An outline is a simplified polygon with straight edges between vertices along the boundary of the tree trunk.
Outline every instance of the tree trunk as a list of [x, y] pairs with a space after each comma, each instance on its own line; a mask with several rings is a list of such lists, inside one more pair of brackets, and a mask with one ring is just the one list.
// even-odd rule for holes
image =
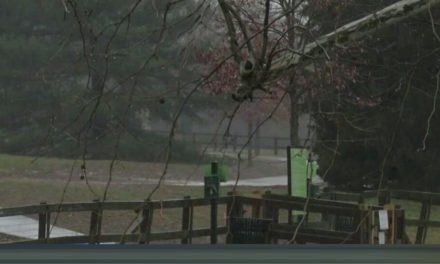
[[[292, 72], [289, 77], [288, 85], [288, 89], [290, 104], [290, 118], [289, 122], [290, 126], [290, 134], [289, 132], [291, 146], [298, 146], [300, 142], [299, 141], [299, 109], [298, 104], [299, 100], [298, 96], [298, 92], [295, 85], [295, 72]], [[287, 36], [289, 45], [292, 50], [298, 50], [300, 47], [296, 44], [299, 42], [295, 31], [295, 20], [294, 13], [287, 15], [287, 25], [289, 29]], [[286, 3], [285, 7], [292, 8], [296, 5], [296, 0], [291, 1]], [[285, 10], [287, 14], [288, 10]]]
[[[248, 165], [249, 167], [253, 166], [253, 152], [252, 154], [253, 146], [253, 139], [251, 139], [248, 144], [247, 148], [248, 152], [247, 158], [248, 160]], [[248, 121], [248, 138], [251, 138], [253, 129], [253, 125], [252, 121]]]
[[297, 146], [300, 144], [299, 139], [299, 124], [298, 103], [298, 99], [296, 96], [293, 80], [292, 80], [290, 81], [289, 82], [289, 89], [290, 111], [290, 121], [289, 119], [290, 125], [290, 142], [291, 146]]

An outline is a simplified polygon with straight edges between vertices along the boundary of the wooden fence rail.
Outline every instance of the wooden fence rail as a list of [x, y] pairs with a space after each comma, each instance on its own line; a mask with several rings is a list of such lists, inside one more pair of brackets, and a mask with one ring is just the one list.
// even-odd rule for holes
[[[31, 205], [13, 208], [0, 208], [0, 216], [27, 215], [38, 215], [39, 224], [38, 235], [38, 240], [28, 241], [20, 243], [133, 243], [147, 244], [153, 241], [166, 240], [177, 240], [184, 244], [191, 244], [194, 238], [209, 236], [211, 243], [217, 243], [217, 235], [226, 235], [226, 242], [230, 243], [234, 240], [230, 228], [232, 219], [246, 218], [246, 214], [249, 214], [251, 219], [271, 220], [267, 239], [267, 243], [276, 243], [280, 240], [290, 240], [296, 227], [296, 223], [290, 219], [285, 223], [280, 217], [284, 212], [299, 211], [303, 211], [307, 203], [307, 214], [316, 213], [322, 216], [330, 215], [352, 219], [350, 223], [359, 228], [349, 230], [332, 228], [327, 230], [306, 225], [299, 227], [295, 242], [304, 243], [363, 243], [367, 241], [362, 220], [366, 214], [365, 205], [359, 201], [373, 196], [374, 192], [369, 191], [361, 194], [337, 193], [331, 193], [323, 195], [323, 199], [310, 199], [273, 194], [267, 191], [262, 197], [246, 197], [230, 193], [226, 196], [220, 197], [214, 201], [209, 199], [185, 197], [178, 200], [152, 201], [97, 201], [76, 203]], [[50, 218], [56, 213], [64, 212], [90, 212], [89, 235], [71, 237], [53, 238], [49, 237]], [[126, 210], [137, 211], [140, 217], [135, 227], [125, 234], [113, 234], [101, 233], [102, 225], [106, 221], [103, 212], [115, 210], [122, 211]], [[425, 208], [419, 220], [411, 219], [406, 219], [406, 225], [418, 227], [417, 243], [424, 243], [427, 227], [440, 227], [440, 221], [433, 221], [429, 219], [430, 205], [437, 202], [438, 194], [431, 194], [416, 192], [410, 192], [409, 197], [424, 202]], [[181, 209], [181, 224], [178, 230], [157, 233], [152, 231], [152, 221], [154, 212], [159, 209]], [[211, 224], [209, 228], [194, 227], [194, 208], [199, 206], [211, 206]], [[226, 226], [218, 226], [216, 222], [219, 212], [212, 209], [218, 205], [226, 205]], [[403, 191], [395, 190], [385, 190], [382, 194], [393, 199], [399, 199], [406, 198]], [[377, 205], [369, 205], [369, 210], [379, 210], [384, 207]], [[349, 201], [337, 201], [342, 198]]]
[[[51, 212], [78, 212], [91, 211], [99, 209], [107, 211], [110, 210], [140, 210], [148, 203], [145, 201], [107, 201], [103, 202], [86, 202], [74, 203], [52, 204], [32, 205], [10, 208], [0, 208], [0, 216], [27, 215]], [[186, 204], [186, 200], [179, 200], [152, 201], [150, 206], [154, 209], [164, 209], [181, 208]], [[191, 200], [190, 198], [192, 206], [206, 206], [210, 205], [210, 201], [203, 198], [196, 198]], [[217, 200], [219, 204], [226, 204], [230, 197], [221, 197]]]
[[[58, 204], [43, 204], [0, 209], [0, 216], [25, 215], [35, 214], [39, 216], [39, 233], [38, 240], [26, 241], [20, 243], [119, 243], [134, 243], [147, 244], [153, 241], [166, 240], [178, 240], [183, 244], [190, 244], [194, 238], [210, 236], [211, 243], [217, 243], [217, 235], [226, 235], [226, 243], [232, 243], [230, 228], [232, 218], [238, 219], [243, 217], [245, 213], [244, 206], [251, 207], [251, 217], [258, 219], [271, 219], [267, 242], [276, 243], [278, 239], [286, 239], [295, 227], [290, 223], [279, 223], [280, 210], [302, 210], [306, 201], [304, 198], [282, 196], [266, 192], [262, 198], [247, 197], [230, 194], [214, 201], [207, 199], [186, 197], [180, 200], [154, 201], [107, 201], [103, 202], [99, 201]], [[64, 212], [90, 212], [89, 235], [71, 237], [49, 238], [50, 215]], [[133, 210], [139, 213], [140, 219], [136, 227], [126, 234], [113, 234], [101, 233], [101, 227], [106, 220], [103, 213], [110, 210]], [[335, 201], [311, 199], [308, 206], [309, 212], [329, 213], [348, 216], [357, 216], [359, 212], [358, 204]], [[154, 211], [175, 208], [182, 209], [180, 230], [156, 233], [152, 231], [152, 222]], [[227, 214], [226, 221], [226, 226], [217, 226], [217, 221], [218, 214], [217, 210], [211, 210], [211, 228], [196, 228], [193, 223], [194, 213], [194, 208], [198, 206], [208, 206], [212, 209], [214, 205], [226, 205]], [[321, 231], [324, 233], [302, 226], [298, 235], [299, 241], [304, 241], [325, 243], [337, 241], [341, 242], [341, 238], [348, 233], [333, 231]], [[350, 243], [359, 243], [358, 237], [346, 241]]]
[[417, 231], [414, 239], [414, 243], [419, 244], [424, 244], [426, 240], [427, 232], [430, 227], [436, 228], [440, 227], [440, 220], [430, 220], [432, 206], [440, 206], [440, 193], [435, 193], [419, 191], [384, 189], [382, 190], [371, 190], [360, 193], [354, 193], [332, 192], [321, 195], [321, 198], [344, 201], [358, 201], [367, 199], [378, 198], [378, 203], [383, 205], [384, 203], [391, 202], [394, 200], [406, 200], [420, 203], [420, 208], [419, 219], [405, 219], [405, 226], [417, 226]]
[[[0, 216], [29, 215], [38, 214], [39, 229], [38, 227], [38, 240], [34, 240], [20, 243], [92, 243], [90, 244], [101, 243], [120, 242], [121, 237], [124, 237], [124, 241], [130, 242], [134, 241], [141, 244], [147, 244], [152, 241], [165, 240], [180, 239], [182, 243], [191, 243], [192, 238], [205, 236], [215, 234], [215, 237], [225, 234], [226, 227], [215, 224], [215, 228], [193, 229], [193, 213], [194, 207], [203, 206], [212, 206], [212, 201], [201, 198], [192, 199], [187, 196], [182, 200], [148, 201], [109, 201], [101, 202], [97, 200], [90, 202], [55, 204], [42, 203], [38, 205], [33, 205], [10, 208], [0, 208]], [[53, 238], [49, 238], [50, 220], [50, 215], [56, 213], [64, 213], [67, 212], [91, 212], [90, 217], [89, 234], [84, 236]], [[132, 231], [137, 231], [137, 235], [130, 232], [123, 236], [123, 234], [101, 234], [104, 211], [131, 211], [140, 212], [141, 220], [137, 228]], [[182, 209], [182, 230], [157, 233], [152, 233], [151, 228], [154, 210], [173, 209]], [[230, 197], [221, 197], [215, 200], [215, 204], [226, 204], [230, 199]]]
[[[248, 141], [252, 129], [246, 134], [233, 134], [226, 137], [220, 134], [202, 132], [180, 133], [175, 133], [175, 138], [181, 141], [187, 142], [193, 145], [204, 145], [211, 144], [212, 149], [227, 148], [231, 148], [234, 152], [238, 150], [244, 143]], [[259, 155], [261, 149], [272, 149], [275, 156], [281, 153], [279, 148], [283, 149], [290, 144], [290, 138], [278, 136], [279, 137], [269, 136], [262, 136], [257, 132], [254, 138], [249, 143], [249, 147], [248, 149], [253, 151], [255, 155]], [[169, 131], [153, 131], [156, 133], [165, 135], [169, 135]]]

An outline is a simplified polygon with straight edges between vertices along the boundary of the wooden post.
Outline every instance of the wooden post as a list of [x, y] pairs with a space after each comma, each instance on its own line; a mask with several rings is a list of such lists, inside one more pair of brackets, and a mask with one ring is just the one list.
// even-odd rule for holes
[[41, 202], [40, 205], [46, 207], [46, 209], [44, 213], [39, 213], [39, 221], [38, 238], [40, 239], [44, 239], [49, 238], [50, 224], [50, 214], [47, 210], [47, 208], [48, 207], [44, 206], [48, 204], [45, 202]]
[[278, 154], [278, 139], [276, 136], [274, 139], [274, 155], [277, 156]]
[[[262, 201], [263, 206], [262, 210], [264, 220], [265, 219], [272, 219], [272, 224], [274, 223], [278, 223], [278, 208], [274, 208], [272, 204], [267, 200], [269, 196], [270, 198], [271, 192], [267, 190], [263, 196], [263, 203]], [[269, 228], [268, 234], [266, 238], [266, 243], [272, 243], [276, 244], [277, 243], [277, 239], [272, 237], [270, 227]]]
[[145, 200], [145, 205], [142, 210], [142, 220], [140, 224], [140, 237], [139, 244], [149, 244], [150, 240], [151, 229], [153, 218], [153, 214], [154, 208], [153, 208], [150, 200]]
[[92, 201], [96, 203], [96, 209], [92, 210], [91, 215], [90, 221], [89, 236], [89, 243], [92, 244], [99, 243], [99, 238], [101, 230], [101, 222], [102, 212], [100, 208], [99, 199], [96, 199]]
[[254, 202], [252, 205], [252, 217], [255, 218], [259, 218], [260, 216], [260, 204], [258, 202]]
[[359, 203], [360, 204], [364, 204], [365, 202], [365, 197], [364, 192], [361, 192], [359, 196], [358, 204]]
[[367, 243], [367, 239], [366, 235], [368, 231], [368, 228], [366, 228], [366, 221], [365, 217], [367, 216], [366, 211], [365, 212], [363, 201], [359, 201], [358, 206], [358, 213], [356, 214], [354, 218], [353, 225], [354, 226], [359, 228], [356, 235], [360, 244], [364, 244]]
[[427, 223], [430, 217], [431, 205], [431, 199], [428, 200], [430, 201], [425, 201], [422, 205], [420, 213], [419, 221], [419, 225], [418, 225], [416, 237], [415, 244], [423, 244], [425, 243], [428, 226]]
[[243, 207], [239, 200], [235, 195], [233, 192], [228, 192], [227, 194], [230, 199], [227, 202], [226, 215], [227, 213], [227, 229], [228, 231], [226, 239], [226, 243], [229, 244], [233, 242], [233, 234], [230, 232], [231, 228], [231, 219], [234, 218], [241, 217], [243, 213]]
[[390, 203], [391, 201], [391, 195], [389, 190], [381, 190], [379, 194], [378, 201], [379, 206], [383, 206]]
[[186, 196], [184, 197], [185, 203], [182, 213], [182, 231], [187, 232], [181, 240], [181, 244], [190, 244], [192, 243], [192, 239], [193, 219], [193, 207], [191, 201], [190, 196]]
[[399, 207], [401, 206], [398, 206], [396, 212], [396, 243], [399, 244], [406, 244], [407, 241], [406, 240], [405, 233], [406, 235], [405, 226], [405, 217], [404, 210]]
[[217, 244], [217, 217], [218, 201], [216, 198], [212, 198], [211, 201], [211, 216], [210, 235], [210, 240], [211, 244]]

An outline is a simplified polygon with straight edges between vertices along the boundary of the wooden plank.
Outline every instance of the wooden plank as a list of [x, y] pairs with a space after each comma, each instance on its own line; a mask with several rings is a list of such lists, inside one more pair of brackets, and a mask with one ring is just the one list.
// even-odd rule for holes
[[[309, 204], [313, 204], [315, 206], [324, 206], [337, 207], [341, 207], [351, 209], [358, 209], [358, 203], [348, 202], [337, 201], [321, 199], [309, 199]], [[265, 198], [270, 200], [287, 201], [287, 202], [300, 203], [304, 204], [307, 200], [307, 198], [291, 196], [274, 194], [270, 193], [270, 194], [264, 197]]]
[[96, 209], [91, 212], [90, 220], [89, 237], [90, 238], [89, 243], [92, 244], [99, 243], [99, 239], [101, 230], [102, 210], [100, 210], [99, 205], [99, 200], [94, 200], [94, 203], [97, 204]]
[[362, 194], [364, 198], [372, 198], [377, 197], [377, 190], [369, 190], [367, 191], [363, 191]]
[[416, 237], [415, 244], [424, 244], [426, 237], [427, 229], [428, 227], [426, 223], [429, 220], [431, 208], [431, 204], [430, 201], [428, 201], [423, 203], [421, 209], [420, 213], [420, 217], [419, 219], [421, 224], [419, 225], [418, 225]]
[[341, 201], [345, 201], [358, 202], [360, 199], [361, 195], [357, 193], [336, 192], [335, 192], [330, 192], [332, 193], [323, 193], [320, 195], [320, 199], [332, 200]]
[[[48, 226], [50, 226], [50, 219], [49, 219], [48, 218], [48, 213], [46, 212], [42, 213], [40, 213], [38, 219], [39, 219], [38, 224], [39, 224], [38, 233], [38, 238], [41, 239], [46, 239], [48, 234]], [[45, 206], [46, 206], [47, 203], [45, 202], [41, 202], [40, 205]], [[48, 224], [48, 219], [49, 221], [49, 223]]]
[[241, 217], [243, 214], [243, 208], [242, 197], [236, 196], [231, 192], [229, 192], [228, 195], [230, 198], [228, 203], [227, 204], [226, 212], [227, 216], [227, 230], [226, 243], [228, 244], [232, 243], [232, 235], [230, 231], [231, 221], [231, 219], [237, 217]]
[[184, 198], [187, 202], [187, 204], [183, 207], [182, 212], [182, 231], [186, 231], [187, 236], [186, 236], [181, 239], [181, 243], [184, 244], [191, 244], [192, 242], [192, 236], [193, 216], [193, 208], [190, 201], [190, 198], [191, 197], [187, 196]]
[[440, 205], [440, 193], [423, 192], [419, 191], [415, 191], [397, 190], [391, 190], [391, 197], [395, 199], [400, 199], [416, 201], [423, 202], [430, 200], [432, 205]]
[[400, 209], [399, 208], [396, 212], [396, 219], [397, 223], [396, 230], [396, 243], [399, 244], [407, 244], [405, 236], [406, 232], [405, 219], [405, 214], [404, 210]]
[[218, 205], [217, 200], [218, 199], [214, 198], [212, 200], [211, 198], [210, 217], [210, 231], [211, 229], [210, 240], [211, 244], [217, 244], [217, 238], [218, 234], [217, 233], [217, 221]]
[[[60, 237], [54, 238], [25, 241], [16, 242], [10, 244], [33, 244], [44, 243], [59, 244], [84, 244], [89, 242], [89, 236], [76, 236], [72, 237]], [[155, 233], [151, 233], [151, 237], [150, 241], [175, 240], [181, 239], [186, 236], [186, 231], [174, 231]], [[100, 243], [120, 243], [123, 234], [103, 234], [100, 238]], [[210, 231], [209, 227], [204, 229], [197, 229], [193, 230], [192, 235], [194, 237], [205, 237], [210, 235]], [[124, 242], [133, 243], [137, 243], [139, 239], [139, 234], [124, 234]], [[218, 234], [226, 234], [227, 228], [223, 226], [218, 228]]]
[[391, 203], [391, 195], [390, 191], [386, 190], [379, 192], [378, 200], [378, 204], [379, 206], [383, 206]]
[[[298, 232], [296, 239], [302, 243], [312, 243], [329, 244], [340, 243], [346, 240], [346, 244], [359, 244], [359, 240], [351, 238], [349, 238], [352, 234], [348, 232], [332, 231], [324, 230], [307, 228], [301, 227]], [[271, 235], [277, 238], [290, 240], [293, 236], [294, 232], [296, 228], [296, 225], [282, 224], [272, 224], [270, 229]]]
[[[266, 219], [271, 219], [273, 224], [274, 223], [278, 223], [279, 219], [279, 207], [277, 207], [266, 197], [271, 197], [271, 195], [272, 195], [270, 191], [266, 191], [264, 195], [263, 194], [262, 210], [263, 218]], [[277, 237], [272, 236], [271, 232], [270, 231], [267, 237], [267, 243], [276, 243], [277, 241]]]
[[261, 206], [261, 202], [254, 202], [256, 203], [252, 204], [252, 211], [251, 213], [253, 218], [258, 218], [260, 217], [261, 209], [260, 211]]
[[151, 225], [152, 227], [154, 209], [151, 205], [151, 202], [147, 201], [142, 211], [142, 219], [139, 225], [140, 235], [139, 243], [142, 244], [149, 244], [150, 240], [151, 232]]
[[262, 203], [262, 198], [248, 197], [240, 196], [236, 196], [235, 195], [236, 199], [238, 199], [241, 204], [246, 205], [252, 205], [256, 203]]
[[[81, 202], [79, 203], [48, 204], [43, 206], [41, 205], [31, 205], [9, 208], [4, 208], [0, 209], [0, 216], [26, 215], [37, 214], [46, 212], [73, 212], [92, 211], [97, 209], [98, 205], [93, 202]], [[100, 203], [100, 208], [103, 210], [140, 210], [144, 205], [144, 201], [108, 201]], [[184, 200], [166, 200], [164, 201], [152, 201], [153, 207], [155, 210], [160, 208], [164, 209], [181, 208], [184, 204]], [[210, 201], [202, 198], [191, 199], [193, 206], [205, 206], [210, 205]], [[228, 197], [219, 197], [218, 204], [226, 204], [230, 198]]]
[[405, 221], [405, 225], [410, 226], [415, 226], [426, 225], [430, 227], [436, 227], [436, 228], [440, 227], [440, 221], [427, 220], [413, 219], [406, 219]]
[[[358, 211], [357, 207], [355, 208], [335, 206], [326, 205], [320, 202], [315, 202], [311, 199], [307, 207], [307, 212], [315, 212], [331, 214], [349, 216], [354, 216]], [[266, 202], [267, 206], [290, 210], [297, 210], [301, 211], [304, 210], [305, 201], [293, 200], [291, 201], [267, 199]]]

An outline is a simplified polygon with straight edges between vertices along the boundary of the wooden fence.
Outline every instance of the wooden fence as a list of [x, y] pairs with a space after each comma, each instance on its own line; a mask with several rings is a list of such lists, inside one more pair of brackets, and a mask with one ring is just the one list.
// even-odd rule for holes
[[[281, 241], [287, 242], [292, 238], [298, 223], [293, 223], [289, 217], [284, 219], [280, 216], [294, 210], [302, 212], [307, 199], [273, 194], [266, 192], [262, 197], [257, 198], [234, 195], [230, 194], [226, 196], [213, 200], [186, 197], [180, 200], [123, 202], [101, 201], [77, 203], [53, 204], [44, 204], [0, 209], [0, 216], [27, 215], [38, 214], [39, 228], [39, 239], [19, 243], [134, 243], [147, 244], [154, 241], [171, 240], [179, 240], [183, 244], [191, 244], [194, 237], [211, 237], [211, 244], [217, 243], [217, 235], [226, 235], [226, 243], [233, 243], [235, 234], [230, 230], [231, 218], [244, 218], [247, 214], [252, 218], [269, 219], [271, 222], [266, 243], [277, 243]], [[304, 224], [299, 228], [295, 241], [299, 243], [365, 243], [366, 239], [361, 228], [345, 231], [334, 230], [323, 228], [318, 228]], [[48, 233], [51, 215], [63, 212], [90, 212], [89, 234], [82, 236], [51, 238]], [[359, 226], [365, 211], [356, 203], [326, 200], [310, 199], [308, 203], [308, 212], [313, 213], [352, 217], [355, 226]], [[106, 234], [101, 233], [102, 222], [107, 220], [103, 217], [103, 212], [114, 210], [136, 210], [142, 216], [136, 228], [126, 234]], [[152, 233], [152, 216], [158, 209], [163, 210], [181, 208], [181, 226], [180, 230]], [[194, 208], [200, 206], [211, 206], [211, 228], [197, 228], [193, 226], [194, 214]], [[217, 226], [217, 210], [212, 210], [214, 205], [226, 205], [227, 219], [225, 226]]]
[[[192, 212], [194, 207], [211, 205], [211, 201], [200, 198], [193, 199], [186, 197], [185, 199], [177, 200], [155, 201], [132, 201], [126, 202], [122, 201], [114, 202], [110, 201], [102, 202], [98, 201], [77, 203], [51, 204], [43, 204], [10, 208], [4, 208], [0, 209], [0, 216], [29, 215], [38, 214], [39, 229], [38, 240], [19, 242], [22, 243], [127, 243], [134, 243], [147, 244], [152, 241], [171, 240], [180, 239], [183, 244], [190, 243], [191, 239], [195, 237], [199, 237], [226, 234], [226, 227], [222, 226], [213, 228], [206, 228], [198, 229], [192, 227], [193, 216]], [[48, 237], [48, 233], [51, 216], [55, 213], [64, 213], [66, 212], [90, 212], [90, 223], [88, 235], [53, 238]], [[141, 221], [137, 233], [117, 234], [101, 234], [102, 223], [106, 220], [102, 217], [104, 211], [117, 211], [123, 211], [124, 210], [141, 212]], [[182, 229], [173, 231], [154, 233], [151, 232], [152, 218], [155, 210], [173, 209], [178, 208], [182, 209]], [[221, 197], [215, 201], [219, 204], [225, 204], [231, 199], [227, 197]]]
[[432, 206], [440, 206], [440, 193], [400, 190], [387, 190], [376, 191], [378, 190], [366, 191], [359, 193], [344, 193], [340, 192], [324, 193], [320, 198], [342, 201], [358, 201], [362, 202], [368, 199], [378, 198], [377, 202], [380, 206], [395, 200], [405, 200], [418, 202], [420, 206], [419, 219], [405, 219], [405, 226], [410, 227], [417, 227], [416, 237], [413, 240], [415, 244], [425, 244], [427, 233], [429, 227], [437, 228], [440, 227], [440, 220], [434, 220], [430, 219]]
[[[235, 152], [237, 152], [248, 140], [250, 136], [249, 134], [235, 134], [227, 136], [226, 137], [220, 134], [196, 132], [190, 133], [175, 133], [175, 139], [182, 141], [187, 142], [193, 145], [200, 146], [205, 146], [209, 144], [211, 148], [215, 150], [223, 148], [228, 148]], [[262, 149], [270, 149], [275, 156], [279, 154], [284, 154], [285, 147], [290, 145], [290, 138], [286, 137], [266, 136], [261, 136], [257, 132], [248, 145], [248, 150], [252, 152], [255, 155], [259, 155]], [[166, 131], [153, 131], [156, 133], [166, 135], [170, 133]]]

